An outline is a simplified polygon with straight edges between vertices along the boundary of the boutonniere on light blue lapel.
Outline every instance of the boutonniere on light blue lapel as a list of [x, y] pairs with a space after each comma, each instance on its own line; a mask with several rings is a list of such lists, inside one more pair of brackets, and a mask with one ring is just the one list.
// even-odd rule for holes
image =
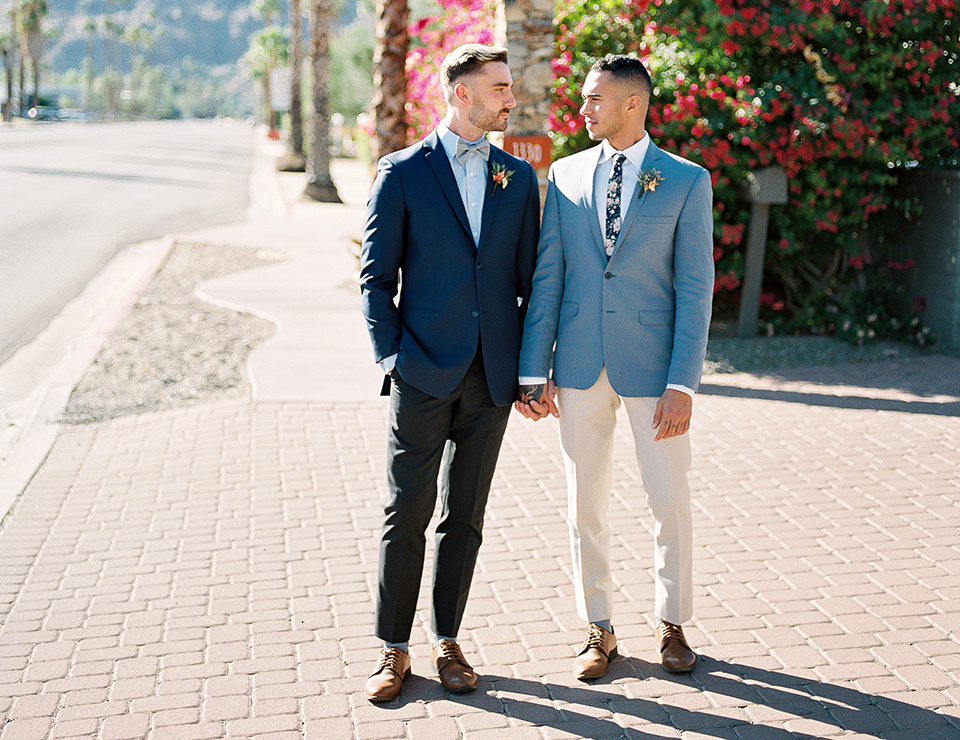
[[494, 184], [494, 189], [498, 185], [505, 190], [509, 182], [515, 171], [507, 169], [502, 165], [498, 163], [492, 163], [492, 180]]
[[656, 188], [664, 179], [659, 170], [650, 169], [639, 171], [637, 179], [638, 184], [641, 188], [638, 193], [639, 198], [647, 191], [654, 192]]

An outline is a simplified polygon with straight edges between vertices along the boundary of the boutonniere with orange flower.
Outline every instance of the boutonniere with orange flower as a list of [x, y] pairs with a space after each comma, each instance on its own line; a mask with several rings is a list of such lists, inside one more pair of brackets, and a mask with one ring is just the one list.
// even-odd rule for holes
[[656, 188], [664, 179], [659, 170], [649, 169], [647, 170], [642, 170], [638, 173], [637, 182], [641, 189], [639, 190], [638, 197], [642, 196], [646, 191], [654, 192]]
[[494, 189], [498, 185], [505, 190], [509, 182], [515, 171], [507, 169], [502, 165], [498, 163], [492, 163], [492, 180], [494, 184]]

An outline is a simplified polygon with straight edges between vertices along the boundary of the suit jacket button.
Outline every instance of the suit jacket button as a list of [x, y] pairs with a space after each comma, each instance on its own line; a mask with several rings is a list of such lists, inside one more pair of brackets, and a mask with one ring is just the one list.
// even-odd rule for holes
[[604, 275], [605, 279], [609, 279], [613, 277], [612, 273], [606, 271]]
[[472, 317], [477, 317], [479, 316], [479, 312], [476, 310], [472, 311]]

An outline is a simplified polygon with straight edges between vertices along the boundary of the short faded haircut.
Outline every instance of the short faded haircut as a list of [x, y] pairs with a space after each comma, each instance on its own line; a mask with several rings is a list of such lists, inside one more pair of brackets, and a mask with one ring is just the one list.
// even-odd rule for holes
[[633, 88], [637, 89], [646, 95], [648, 99], [652, 96], [652, 82], [648, 71], [642, 61], [634, 57], [626, 55], [616, 55], [610, 54], [596, 61], [591, 67], [591, 71], [602, 72], [608, 72], [619, 82]]
[[440, 80], [444, 91], [451, 91], [458, 80], [475, 73], [486, 64], [492, 62], [500, 62], [507, 63], [507, 49], [502, 47], [481, 45], [482, 44], [466, 44], [458, 47], [449, 53], [443, 60], [440, 70]]

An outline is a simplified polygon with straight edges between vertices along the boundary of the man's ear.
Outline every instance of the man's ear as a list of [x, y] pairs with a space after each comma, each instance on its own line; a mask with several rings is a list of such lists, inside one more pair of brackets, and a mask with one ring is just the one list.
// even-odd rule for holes
[[645, 96], [635, 95], [629, 98], [627, 109], [631, 114], [637, 116], [641, 121], [645, 121], [649, 107], [649, 101]]
[[457, 101], [464, 104], [469, 102], [470, 92], [464, 83], [457, 83], [454, 88], [454, 96]]

